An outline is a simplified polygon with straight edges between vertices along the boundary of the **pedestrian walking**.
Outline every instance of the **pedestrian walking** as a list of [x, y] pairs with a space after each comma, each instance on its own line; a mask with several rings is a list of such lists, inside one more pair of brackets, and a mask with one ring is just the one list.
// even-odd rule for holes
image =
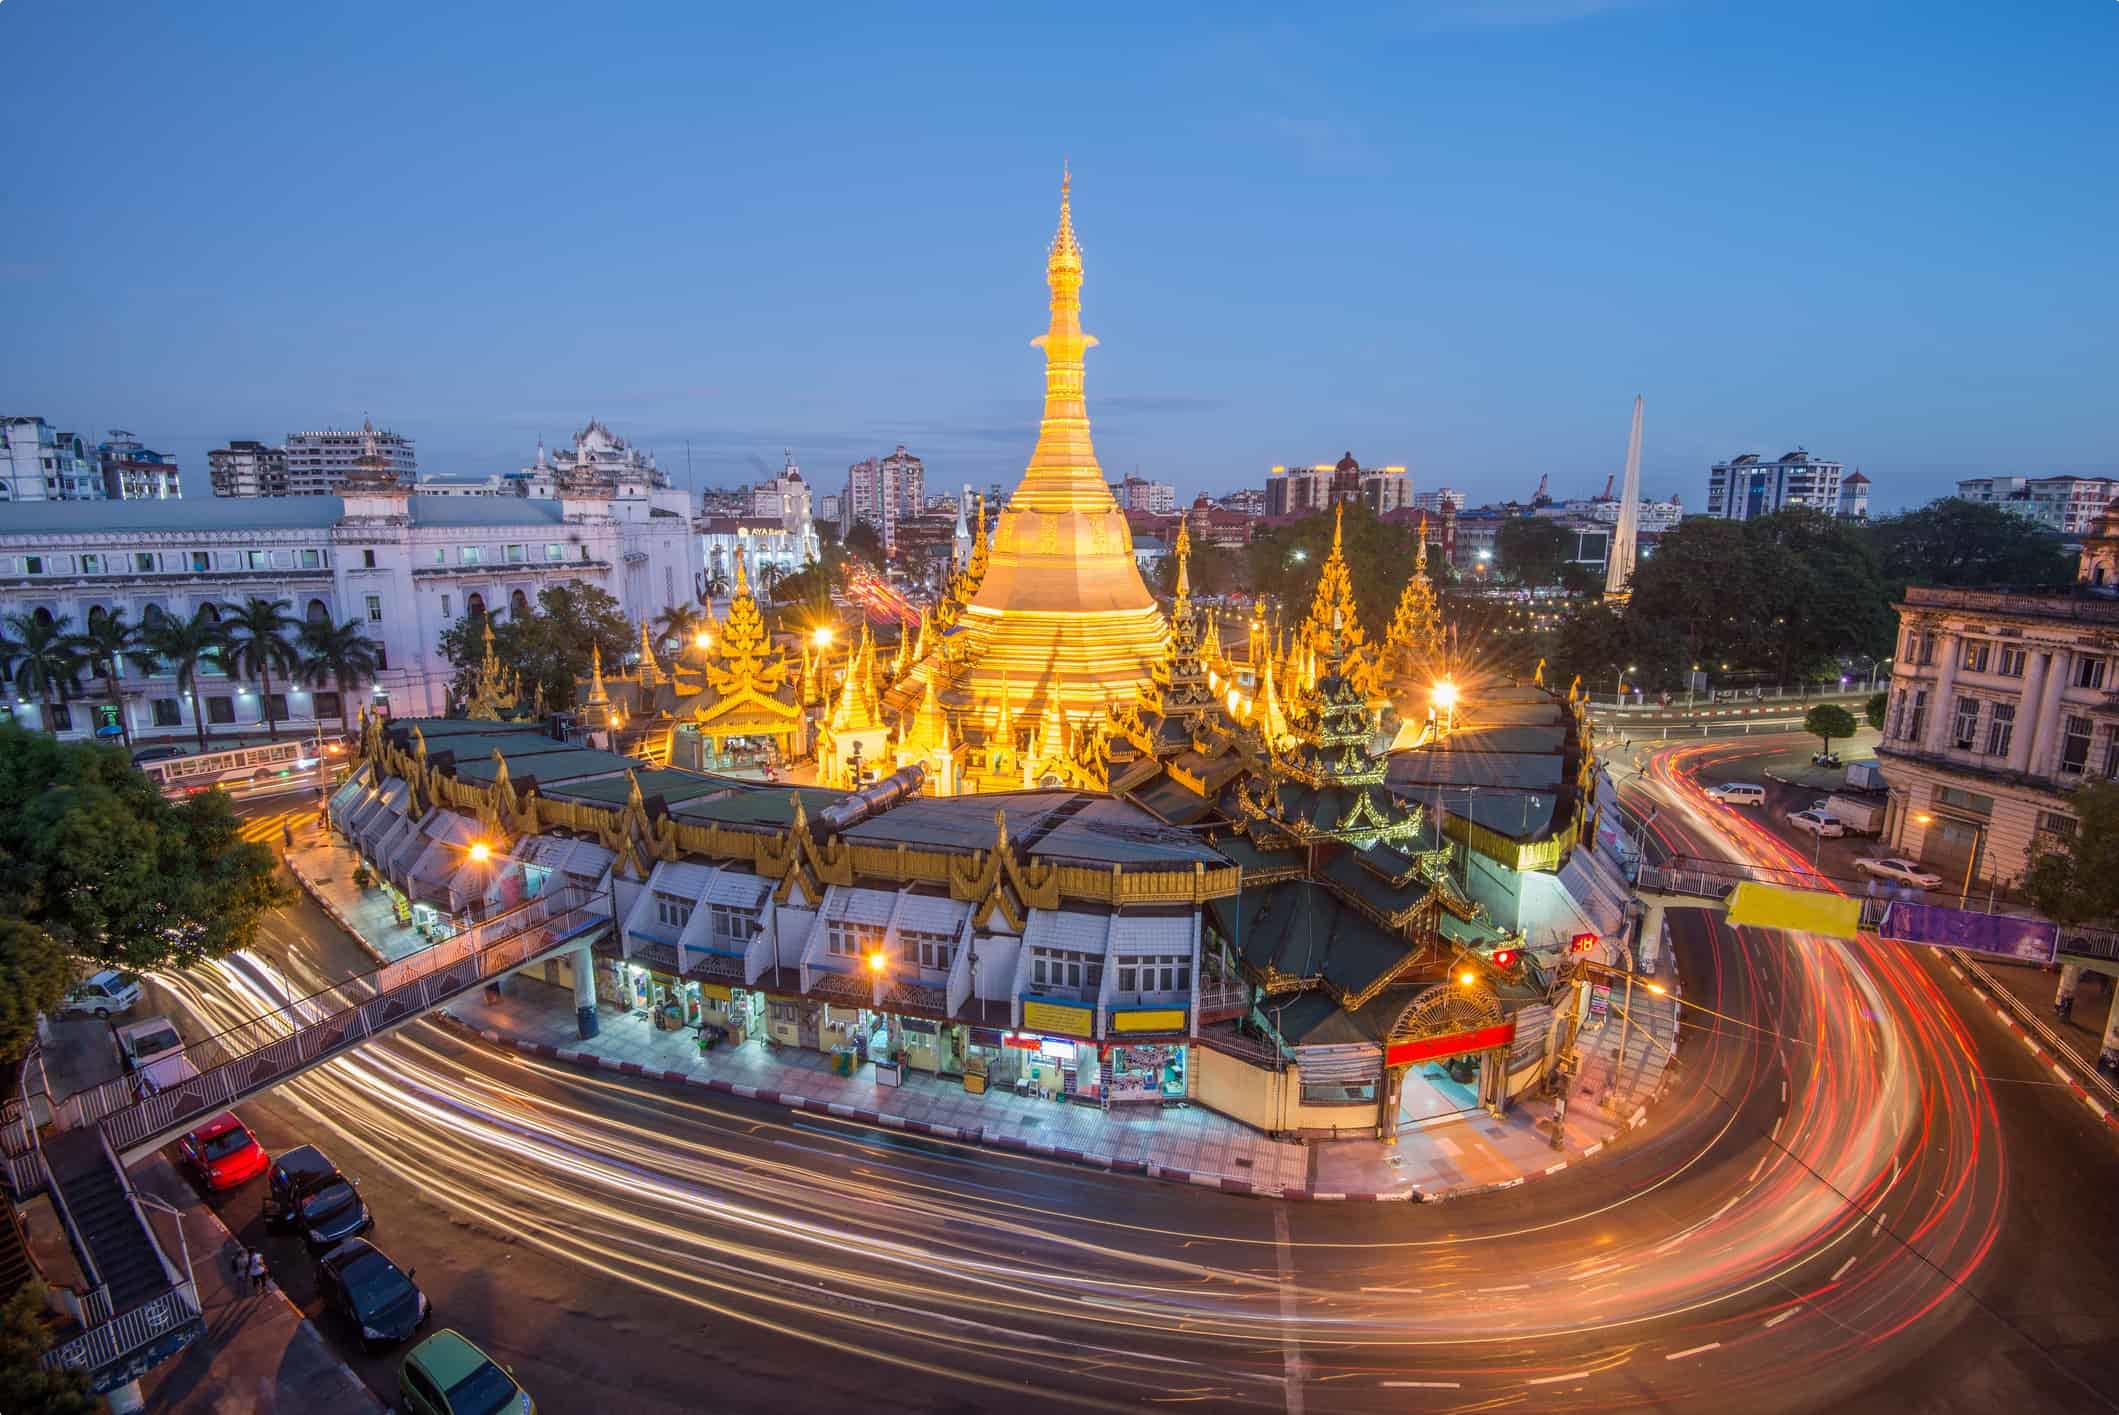
[[290, 823], [283, 823], [283, 838], [285, 849], [291, 852], [294, 845], [294, 837]]
[[265, 1261], [261, 1252], [251, 1251], [248, 1261], [248, 1270], [254, 1295], [262, 1293], [265, 1287], [267, 1275]]
[[232, 1277], [239, 1283], [248, 1275], [251, 1251], [238, 1244], [231, 1258]]

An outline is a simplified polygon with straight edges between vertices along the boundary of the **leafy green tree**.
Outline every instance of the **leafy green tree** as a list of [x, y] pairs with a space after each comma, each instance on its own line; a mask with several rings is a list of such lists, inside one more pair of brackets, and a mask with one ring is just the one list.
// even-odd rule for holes
[[65, 951], [42, 929], [21, 919], [0, 916], [0, 1060], [18, 1059], [33, 1036], [37, 1016], [55, 1006], [71, 984], [74, 972]]
[[1873, 730], [1881, 731], [1885, 723], [1888, 700], [1888, 691], [1880, 691], [1871, 695], [1865, 702], [1863, 712], [1864, 719]]
[[1837, 675], [1840, 657], [1886, 653], [1896, 633], [1896, 620], [1873, 548], [1860, 525], [1800, 506], [1744, 523], [1752, 582], [1766, 591], [1755, 613], [1765, 639], [1763, 656], [1752, 661], [1783, 683]]
[[780, 578], [772, 588], [770, 598], [779, 608], [778, 621], [783, 629], [827, 621], [833, 618], [832, 592], [835, 582], [833, 572], [825, 562], [811, 561], [800, 571]]
[[1850, 738], [1856, 730], [1857, 724], [1853, 714], [1838, 704], [1825, 703], [1812, 706], [1805, 714], [1803, 728], [1806, 733], [1821, 738], [1823, 752], [1830, 753], [1832, 741]]
[[226, 639], [212, 609], [202, 604], [187, 620], [164, 614], [149, 615], [141, 625], [143, 644], [159, 663], [174, 670], [177, 690], [189, 696], [199, 749], [203, 752], [207, 747], [206, 722], [200, 695], [202, 670], [210, 669], [217, 674], [230, 674]]
[[[1410, 575], [1417, 553], [1417, 526], [1384, 521], [1359, 503], [1348, 503], [1341, 524], [1342, 552], [1349, 567], [1358, 618], [1371, 636], [1383, 632]], [[1307, 612], [1333, 539], [1334, 515], [1324, 511], [1288, 524], [1258, 530], [1245, 552], [1242, 582], [1280, 596], [1284, 618], [1298, 619]]]
[[35, 696], [42, 705], [44, 730], [57, 732], [56, 707], [80, 696], [83, 662], [70, 629], [70, 617], [62, 615], [54, 618], [31, 612], [6, 615], [4, 630], [0, 630], [0, 674], [11, 680], [21, 697]]
[[271, 738], [276, 739], [278, 722], [273, 707], [273, 676], [276, 672], [283, 682], [291, 681], [300, 668], [300, 653], [288, 634], [301, 627], [288, 611], [290, 602], [251, 596], [240, 606], [230, 604], [221, 627], [228, 644], [227, 661], [238, 674], [258, 681], [264, 720]]
[[[593, 649], [599, 647], [607, 670], [621, 663], [637, 649], [637, 628], [627, 622], [616, 599], [599, 586], [578, 581], [546, 586], [531, 610], [492, 621], [495, 652], [502, 663], [520, 675], [523, 694], [531, 695], [541, 686], [548, 709], [564, 710], [576, 704], [577, 686], [589, 676]], [[445, 631], [438, 642], [444, 655], [459, 670], [452, 688], [459, 701], [468, 696], [469, 678], [483, 658], [486, 617], [465, 614]]]
[[[1188, 579], [1191, 590], [1195, 595], [1222, 596], [1250, 592], [1249, 567], [1246, 557], [1226, 548], [1201, 544], [1194, 541], [1188, 561]], [[1174, 555], [1165, 557], [1155, 568], [1152, 589], [1163, 595], [1174, 594], [1176, 561]]]
[[363, 623], [354, 618], [335, 625], [328, 620], [305, 621], [296, 638], [299, 660], [296, 672], [299, 681], [313, 690], [331, 687], [338, 695], [342, 732], [351, 734], [351, 700], [361, 683], [372, 682], [381, 669], [382, 655], [379, 646], [367, 636]]
[[269, 849], [243, 840], [227, 795], [215, 790], [172, 804], [118, 747], [66, 741], [0, 726], [0, 914], [40, 929], [70, 955], [133, 971], [186, 966], [250, 945], [264, 916], [293, 897], [276, 876]]
[[705, 626], [705, 617], [697, 604], [679, 603], [663, 610], [656, 617], [655, 622], [661, 632], [662, 642], [667, 645], [673, 644], [680, 653], [690, 648], [694, 638]]
[[124, 666], [129, 664], [142, 675], [151, 674], [158, 666], [155, 656], [143, 648], [143, 628], [126, 622], [124, 609], [90, 614], [85, 631], [76, 637], [75, 646], [89, 671], [101, 680], [107, 701], [117, 707], [123, 740], [129, 746], [132, 739], [121, 688]]
[[51, 1321], [46, 1311], [47, 1293], [42, 1283], [30, 1282], [14, 1293], [0, 1308], [0, 1409], [25, 1415], [93, 1415], [104, 1408], [102, 1400], [90, 1393], [83, 1372], [45, 1369], [39, 1362], [53, 1344]]
[[1655, 554], [1639, 561], [1625, 615], [1629, 626], [1646, 626], [1666, 648], [1666, 661], [1680, 665], [1729, 663], [1751, 665], [1766, 654], [1767, 644], [1759, 619], [1770, 626], [1773, 591], [1757, 561], [1743, 523], [1712, 517], [1690, 517], [1664, 534]]
[[1878, 557], [1881, 574], [1894, 598], [1909, 583], [1943, 586], [1994, 586], [2051, 587], [2071, 584], [2076, 570], [2055, 532], [1997, 506], [1950, 497], [1937, 500], [1925, 507], [1870, 521], [1867, 536]]
[[2079, 824], [2063, 849], [2036, 854], [2025, 881], [2026, 892], [2039, 910], [2048, 917], [2066, 924], [2102, 923], [2119, 915], [2119, 782], [2089, 781], [2071, 795], [2071, 805]]
[[885, 565], [885, 550], [881, 537], [875, 528], [865, 521], [855, 521], [844, 535], [843, 544], [846, 551], [867, 560], [879, 570]]
[[1512, 516], [1502, 522], [1495, 536], [1494, 558], [1498, 572], [1518, 584], [1529, 587], [1540, 587], [1561, 583], [1563, 569], [1574, 550], [1574, 533], [1551, 518], [1531, 516]]

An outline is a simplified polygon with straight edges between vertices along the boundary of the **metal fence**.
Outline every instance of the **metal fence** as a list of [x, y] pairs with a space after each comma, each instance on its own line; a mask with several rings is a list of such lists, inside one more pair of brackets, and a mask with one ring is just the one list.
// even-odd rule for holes
[[94, 1326], [44, 1354], [40, 1361], [46, 1369], [70, 1369], [94, 1372], [114, 1366], [130, 1354], [161, 1340], [186, 1324], [203, 1320], [195, 1282], [187, 1280], [127, 1311]]
[[101, 1121], [113, 1148], [122, 1153], [175, 1130], [419, 1014], [568, 941], [580, 925], [598, 920], [592, 891], [567, 886], [408, 957], [276, 1009], [183, 1049], [184, 1059], [196, 1074], [152, 1090], [136, 1075], [70, 1096], [59, 1107], [61, 1125], [69, 1128]]

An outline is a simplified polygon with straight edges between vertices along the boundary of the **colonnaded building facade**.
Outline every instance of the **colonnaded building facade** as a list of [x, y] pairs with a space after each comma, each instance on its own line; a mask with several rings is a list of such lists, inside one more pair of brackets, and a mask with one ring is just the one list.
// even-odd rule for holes
[[[368, 690], [369, 704], [395, 714], [442, 713], [454, 670], [436, 648], [445, 629], [466, 614], [518, 612], [533, 604], [546, 585], [585, 582], [610, 591], [630, 619], [647, 619], [671, 604], [695, 602], [702, 588], [699, 549], [685, 493], [659, 478], [628, 485], [590, 470], [555, 480], [550, 498], [422, 496], [382, 466], [346, 480], [339, 495], [227, 500], [18, 504], [0, 522], [0, 614], [21, 614], [81, 629], [100, 615], [122, 610], [133, 625], [155, 612], [187, 617], [202, 606], [215, 616], [253, 596], [284, 600], [299, 619], [357, 620], [382, 651], [385, 666]], [[190, 734], [194, 707], [165, 664], [148, 673], [128, 658], [121, 687], [133, 737]], [[199, 696], [210, 732], [238, 732], [261, 723], [264, 705], [251, 685], [207, 670]], [[342, 707], [335, 693], [287, 685], [275, 716], [282, 724], [336, 726]], [[79, 701], [54, 713], [61, 736], [87, 734], [93, 714]], [[9, 693], [5, 710], [37, 725], [40, 704]]]
[[[1080, 257], [1065, 188], [1050, 257], [1045, 417], [1023, 484], [941, 600], [889, 656], [862, 630], [851, 644], [785, 647], [768, 636], [740, 555], [729, 614], [659, 661], [650, 644], [622, 676], [595, 661], [575, 734], [482, 692], [464, 719], [367, 719], [354, 768], [329, 813], [412, 915], [443, 932], [566, 880], [601, 893], [617, 924], [609, 943], [549, 967], [593, 1032], [599, 1005], [727, 1029], [736, 1045], [770, 1040], [980, 1090], [1000, 1086], [1100, 1104], [1197, 1102], [1279, 1135], [1395, 1134], [1400, 1124], [1508, 1104], [1561, 1068], [1590, 1003], [1577, 959], [1616, 957], [1626, 890], [1595, 850], [1598, 782], [1584, 700], [1453, 662], [1423, 557], [1381, 639], [1363, 633], [1337, 536], [1303, 620], [1284, 633], [1253, 621], [1238, 654], [1190, 595], [1185, 537], [1167, 613], [1145, 587], [1091, 445], [1081, 386]], [[793, 787], [688, 769], [736, 738], [766, 739], [799, 757], [813, 732], [819, 783]]]

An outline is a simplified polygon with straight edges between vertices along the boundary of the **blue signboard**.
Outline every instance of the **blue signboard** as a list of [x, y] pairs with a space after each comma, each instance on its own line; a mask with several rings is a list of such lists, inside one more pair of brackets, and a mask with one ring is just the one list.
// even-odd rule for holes
[[1984, 913], [1898, 901], [1888, 905], [1878, 933], [1893, 940], [1942, 947], [2017, 961], [2044, 964], [2052, 964], [2058, 952], [2058, 926], [2048, 920]]

